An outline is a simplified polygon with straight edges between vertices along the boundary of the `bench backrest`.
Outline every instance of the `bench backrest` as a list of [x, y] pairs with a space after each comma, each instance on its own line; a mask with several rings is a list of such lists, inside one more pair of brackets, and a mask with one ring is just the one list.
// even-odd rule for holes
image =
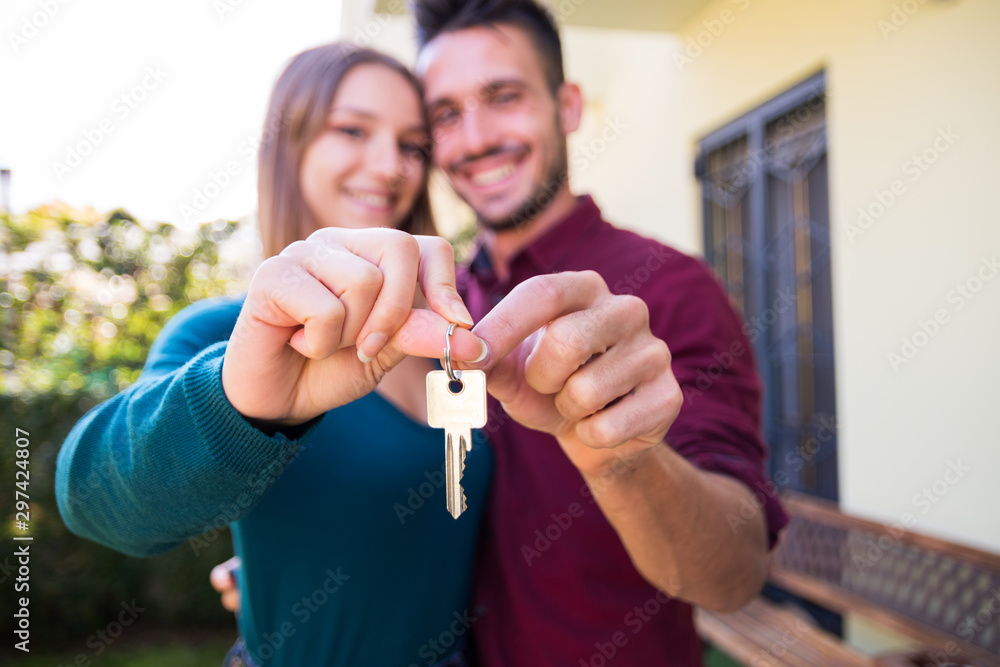
[[948, 654], [981, 658], [988, 664], [995, 664], [1000, 654], [1000, 556], [907, 530], [916, 517], [904, 514], [897, 523], [886, 525], [841, 513], [833, 503], [798, 494], [790, 494], [782, 499], [793, 520], [784, 532], [771, 560], [771, 580], [782, 588], [840, 613], [855, 612]]

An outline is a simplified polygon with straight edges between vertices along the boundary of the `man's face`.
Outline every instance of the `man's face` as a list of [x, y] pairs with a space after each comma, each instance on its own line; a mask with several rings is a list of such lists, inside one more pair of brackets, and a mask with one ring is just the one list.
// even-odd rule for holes
[[518, 27], [503, 24], [492, 27], [476, 27], [438, 35], [421, 53], [418, 68], [422, 75], [434, 144], [434, 161], [447, 175], [455, 191], [471, 206], [483, 223], [496, 229], [506, 229], [520, 221], [525, 210], [541, 211], [566, 179], [566, 141], [560, 116], [560, 106], [547, 85], [539, 54], [529, 35]]

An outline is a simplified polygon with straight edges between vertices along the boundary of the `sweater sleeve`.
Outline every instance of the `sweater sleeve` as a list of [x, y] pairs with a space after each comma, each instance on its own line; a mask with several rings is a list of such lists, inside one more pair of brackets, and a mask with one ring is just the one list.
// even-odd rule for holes
[[[647, 292], [647, 301], [657, 305], [650, 308], [652, 332], [668, 343], [672, 357], [672, 370], [683, 392], [684, 402], [679, 415], [667, 433], [666, 441], [690, 462], [704, 470], [729, 476], [743, 483], [754, 494], [756, 507], [762, 508], [767, 523], [770, 547], [775, 545], [779, 531], [790, 521], [777, 496], [778, 490], [766, 474], [767, 448], [761, 432], [761, 387], [751, 345], [741, 321], [721, 286], [703, 261], [677, 255], [671, 268], [677, 282], [674, 291]], [[742, 517], [732, 516], [734, 522], [744, 521]], [[684, 298], [670, 298], [675, 293]]]
[[65, 439], [57, 460], [56, 491], [59, 510], [68, 528], [74, 533], [130, 555], [149, 556], [161, 553], [210, 528], [220, 528], [248, 513], [301, 448], [301, 443], [312, 434], [321, 418], [317, 418], [294, 439], [281, 432], [268, 435], [245, 420], [226, 399], [221, 382], [222, 363], [239, 304], [230, 303], [227, 328], [225, 308], [199, 301], [177, 314], [160, 333], [137, 383], [83, 415]]

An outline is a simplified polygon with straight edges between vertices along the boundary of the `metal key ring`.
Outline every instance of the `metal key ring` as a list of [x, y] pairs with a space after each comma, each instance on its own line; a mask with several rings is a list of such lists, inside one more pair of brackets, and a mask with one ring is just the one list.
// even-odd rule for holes
[[453, 381], [460, 381], [462, 370], [455, 371], [452, 366], [451, 353], [451, 344], [450, 340], [457, 325], [457, 323], [451, 323], [448, 328], [446, 336], [446, 345], [444, 349], [444, 361], [445, 369], [450, 380]]

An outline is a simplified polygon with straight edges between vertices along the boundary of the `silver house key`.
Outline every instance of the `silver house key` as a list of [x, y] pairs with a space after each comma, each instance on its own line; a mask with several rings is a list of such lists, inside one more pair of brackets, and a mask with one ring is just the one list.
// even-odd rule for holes
[[483, 428], [487, 420], [486, 380], [484, 372], [478, 370], [456, 371], [452, 369], [450, 342], [456, 324], [452, 323], [448, 329], [444, 351], [444, 365], [446, 370], [429, 372], [426, 378], [427, 410], [428, 425], [435, 428], [445, 428], [447, 510], [456, 520], [466, 508], [466, 499], [461, 484], [466, 453], [471, 450], [471, 428]]

